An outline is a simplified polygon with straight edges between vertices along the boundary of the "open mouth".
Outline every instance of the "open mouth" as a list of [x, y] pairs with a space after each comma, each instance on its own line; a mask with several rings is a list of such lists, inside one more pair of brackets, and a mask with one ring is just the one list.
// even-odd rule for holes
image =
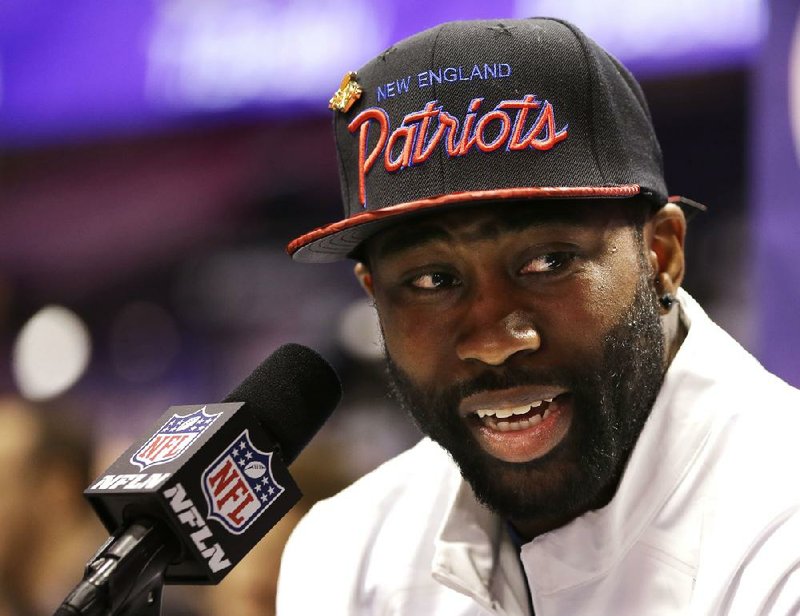
[[563, 389], [538, 386], [521, 386], [507, 389], [481, 392], [467, 397], [461, 402], [460, 411], [482, 449], [494, 457], [509, 462], [526, 462], [543, 456], [563, 441], [570, 429], [573, 414], [571, 394]]

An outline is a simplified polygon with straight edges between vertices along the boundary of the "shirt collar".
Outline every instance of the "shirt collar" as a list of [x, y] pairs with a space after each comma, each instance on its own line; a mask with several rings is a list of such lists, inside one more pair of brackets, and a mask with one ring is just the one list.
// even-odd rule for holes
[[496, 614], [529, 614], [529, 594], [519, 558], [519, 549], [509, 538], [505, 522], [491, 512], [477, 501], [469, 485], [461, 479], [454, 494], [436, 540], [432, 565], [432, 576], [444, 585], [470, 597], [487, 610]]

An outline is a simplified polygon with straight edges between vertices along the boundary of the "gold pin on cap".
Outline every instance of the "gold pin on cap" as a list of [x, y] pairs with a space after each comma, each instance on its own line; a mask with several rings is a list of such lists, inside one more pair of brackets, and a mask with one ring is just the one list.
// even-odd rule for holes
[[356, 72], [352, 71], [346, 74], [342, 80], [339, 88], [334, 94], [329, 103], [329, 108], [335, 110], [346, 113], [361, 96], [363, 90], [356, 80]]

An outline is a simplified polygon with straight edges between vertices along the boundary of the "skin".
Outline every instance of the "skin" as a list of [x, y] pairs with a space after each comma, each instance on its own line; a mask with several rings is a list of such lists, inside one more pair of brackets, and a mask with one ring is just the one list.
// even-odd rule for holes
[[[495, 374], [518, 369], [558, 375], [580, 358], [602, 362], [604, 340], [624, 320], [639, 291], [656, 297], [675, 292], [683, 280], [686, 221], [680, 208], [668, 203], [649, 216], [637, 236], [630, 201], [560, 201], [486, 206], [446, 212], [403, 223], [375, 235], [364, 245], [366, 258], [355, 266], [356, 277], [375, 303], [383, 330], [386, 353], [411, 387], [434, 393], [477, 379], [488, 372]], [[498, 473], [508, 473], [508, 486], [521, 484], [513, 476], [525, 477], [531, 489], [557, 490], [568, 468], [581, 453], [572, 449], [581, 419], [566, 401], [553, 426], [541, 439], [542, 445], [494, 446], [475, 431], [476, 420], [466, 412], [480, 406], [509, 407], [548, 387], [506, 387], [494, 385], [489, 393], [468, 396], [461, 401], [462, 420], [491, 458], [500, 458]], [[584, 511], [605, 505], [616, 490], [622, 467], [613, 480], [576, 511], [544, 512], [509, 520], [527, 539], [561, 526]], [[685, 335], [676, 310], [662, 310], [661, 329], [664, 339], [663, 368], [669, 365]]]

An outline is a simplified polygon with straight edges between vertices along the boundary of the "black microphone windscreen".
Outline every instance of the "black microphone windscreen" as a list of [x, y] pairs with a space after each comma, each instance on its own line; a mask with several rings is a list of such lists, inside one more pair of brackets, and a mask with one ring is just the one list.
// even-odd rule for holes
[[283, 460], [288, 465], [293, 461], [328, 418], [341, 399], [341, 385], [338, 377], [328, 362], [313, 350], [302, 345], [291, 343], [281, 347], [260, 364], [244, 381], [225, 398], [224, 402], [244, 402], [280, 446]]

